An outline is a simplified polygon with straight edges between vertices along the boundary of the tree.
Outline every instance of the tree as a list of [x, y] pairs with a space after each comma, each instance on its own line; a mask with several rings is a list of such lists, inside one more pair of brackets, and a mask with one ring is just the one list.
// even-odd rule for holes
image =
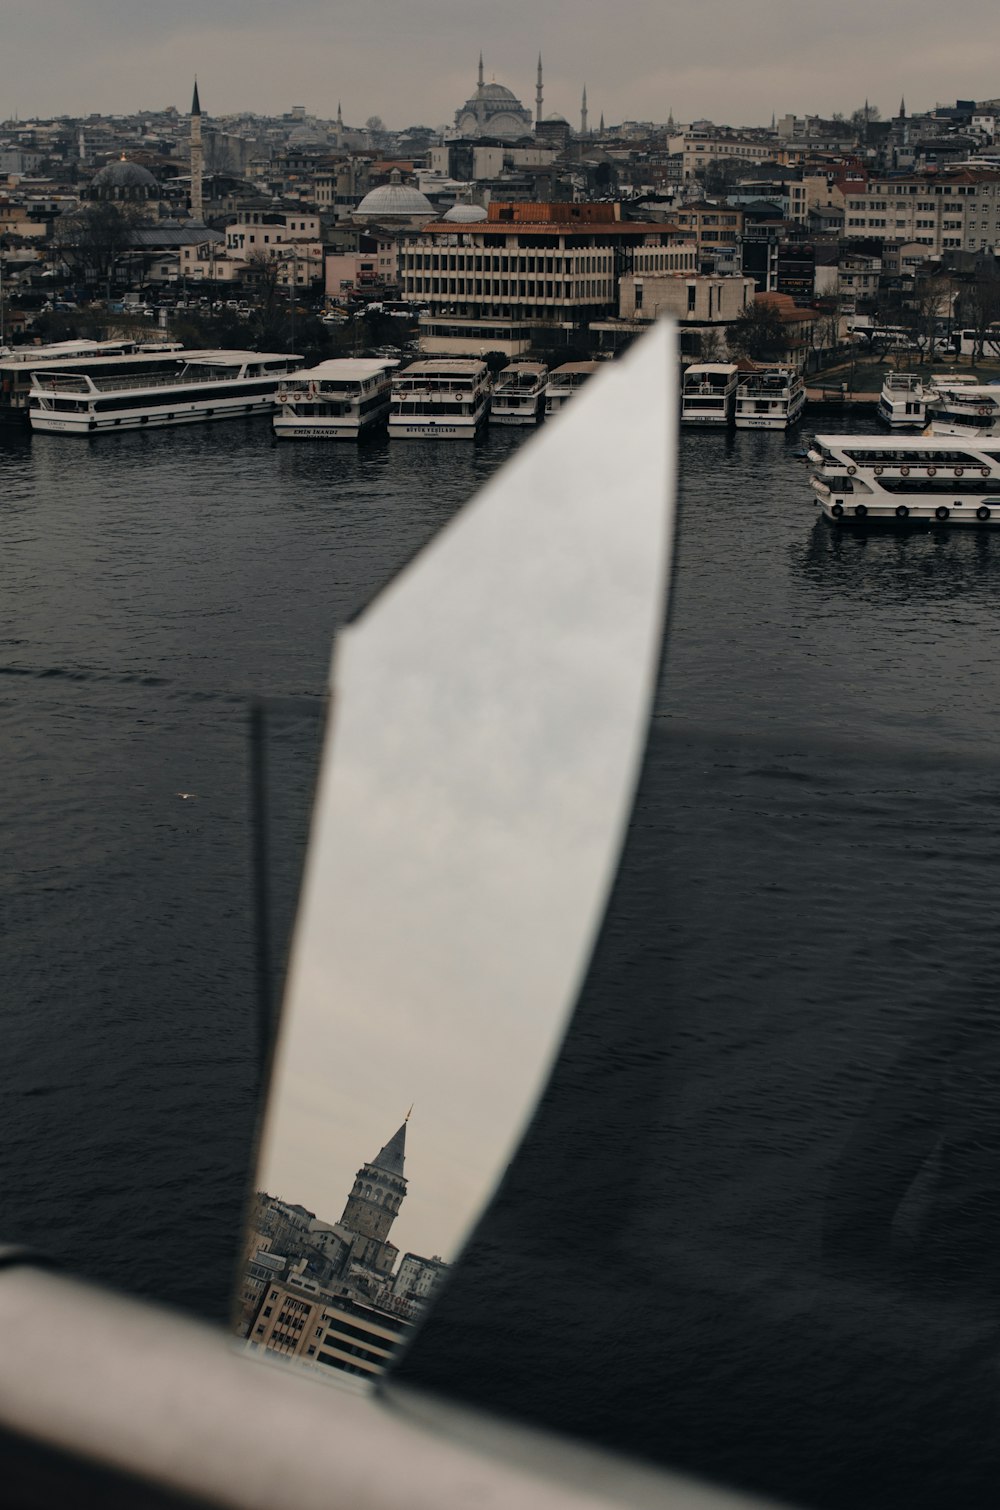
[[737, 184], [741, 174], [746, 171], [747, 164], [732, 158], [714, 158], [709, 161], [701, 172], [701, 179], [706, 191], [710, 195], [723, 196]]
[[700, 360], [707, 362], [720, 362], [726, 359], [726, 343], [722, 332], [717, 328], [707, 328], [699, 331], [699, 344]]
[[731, 325], [728, 332], [728, 343], [731, 349], [741, 353], [752, 360], [757, 360], [780, 357], [786, 349], [786, 337], [783, 323], [777, 309], [765, 302], [755, 301]]
[[951, 279], [938, 273], [917, 278], [912, 296], [908, 300], [904, 321], [919, 348], [921, 364], [927, 355], [933, 364], [937, 345], [939, 326], [942, 321], [950, 317], [955, 294]]
[[971, 359], [973, 364], [982, 362], [987, 345], [991, 350], [991, 355], [995, 355], [1000, 347], [1000, 331], [994, 328], [1000, 320], [1000, 277], [995, 267], [986, 271], [961, 288], [958, 295], [958, 306], [962, 325], [973, 330], [973, 350]]
[[137, 207], [107, 203], [94, 203], [57, 221], [53, 237], [53, 248], [69, 268], [82, 277], [104, 285], [109, 293], [117, 261], [133, 244], [134, 231], [142, 219]]

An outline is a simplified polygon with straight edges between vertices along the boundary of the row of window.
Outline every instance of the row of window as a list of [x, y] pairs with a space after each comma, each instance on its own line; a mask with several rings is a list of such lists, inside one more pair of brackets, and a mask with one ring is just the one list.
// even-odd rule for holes
[[611, 279], [574, 281], [552, 280], [543, 282], [531, 279], [509, 280], [421, 277], [412, 275], [404, 279], [404, 291], [407, 296], [452, 295], [492, 299], [537, 301], [547, 299], [565, 301], [575, 299], [594, 299], [604, 301], [614, 298], [614, 285]]
[[609, 252], [598, 255], [564, 257], [560, 255], [546, 257], [522, 254], [493, 256], [469, 252], [445, 253], [417, 253], [403, 253], [400, 258], [400, 270], [404, 273], [408, 271], [537, 274], [543, 275], [600, 273], [609, 271], [613, 265], [613, 255]]

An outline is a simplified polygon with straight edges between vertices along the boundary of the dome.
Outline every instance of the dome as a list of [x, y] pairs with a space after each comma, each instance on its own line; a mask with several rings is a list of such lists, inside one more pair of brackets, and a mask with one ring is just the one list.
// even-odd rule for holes
[[432, 218], [435, 212], [429, 200], [414, 186], [403, 184], [398, 170], [393, 169], [388, 183], [371, 190], [362, 200], [355, 210], [355, 215], [380, 219], [422, 217], [426, 219]]
[[157, 181], [152, 173], [138, 164], [122, 158], [109, 163], [97, 172], [91, 182], [91, 189], [117, 191], [158, 190]]
[[443, 221], [455, 223], [471, 223], [481, 221], [488, 218], [488, 212], [483, 206], [461, 202], [456, 204], [443, 215]]
[[520, 109], [520, 102], [512, 91], [503, 85], [493, 82], [479, 86], [476, 98], [497, 102], [508, 103], [512, 102]]

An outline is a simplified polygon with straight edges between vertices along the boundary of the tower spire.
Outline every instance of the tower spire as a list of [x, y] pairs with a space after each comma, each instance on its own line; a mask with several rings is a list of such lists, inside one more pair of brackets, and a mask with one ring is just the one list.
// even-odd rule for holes
[[202, 122], [197, 80], [195, 78], [190, 123], [191, 219], [197, 223], [204, 223]]
[[481, 89], [484, 83], [484, 75], [483, 54], [480, 50], [478, 70], [478, 87]]
[[536, 126], [541, 124], [543, 117], [543, 69], [541, 53], [539, 52], [537, 70], [536, 97]]
[[581, 123], [580, 132], [581, 136], [587, 136], [587, 96], [586, 85], [584, 84], [582, 93], [581, 112]]

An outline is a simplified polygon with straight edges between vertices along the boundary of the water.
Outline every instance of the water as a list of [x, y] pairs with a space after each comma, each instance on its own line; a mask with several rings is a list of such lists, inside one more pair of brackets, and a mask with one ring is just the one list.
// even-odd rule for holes
[[[411, 1378], [757, 1488], [823, 1505], [986, 1503], [993, 1487], [998, 1184], [994, 1004], [997, 958], [996, 644], [1000, 538], [985, 532], [853, 536], [817, 523], [796, 436], [684, 434], [682, 516], [669, 640], [647, 762], [626, 857], [574, 1032], [532, 1135], [465, 1265], [403, 1367]], [[3, 787], [6, 1089], [0, 1145], [0, 1234], [36, 1245], [89, 1275], [214, 1316], [224, 1316], [250, 1149], [257, 1073], [246, 725], [248, 699], [273, 698], [268, 741], [273, 930], [279, 954], [294, 904], [331, 636], [523, 439], [494, 430], [480, 446], [271, 447], [266, 426], [250, 422], [80, 442], [0, 435], [0, 633], [6, 761]]]

